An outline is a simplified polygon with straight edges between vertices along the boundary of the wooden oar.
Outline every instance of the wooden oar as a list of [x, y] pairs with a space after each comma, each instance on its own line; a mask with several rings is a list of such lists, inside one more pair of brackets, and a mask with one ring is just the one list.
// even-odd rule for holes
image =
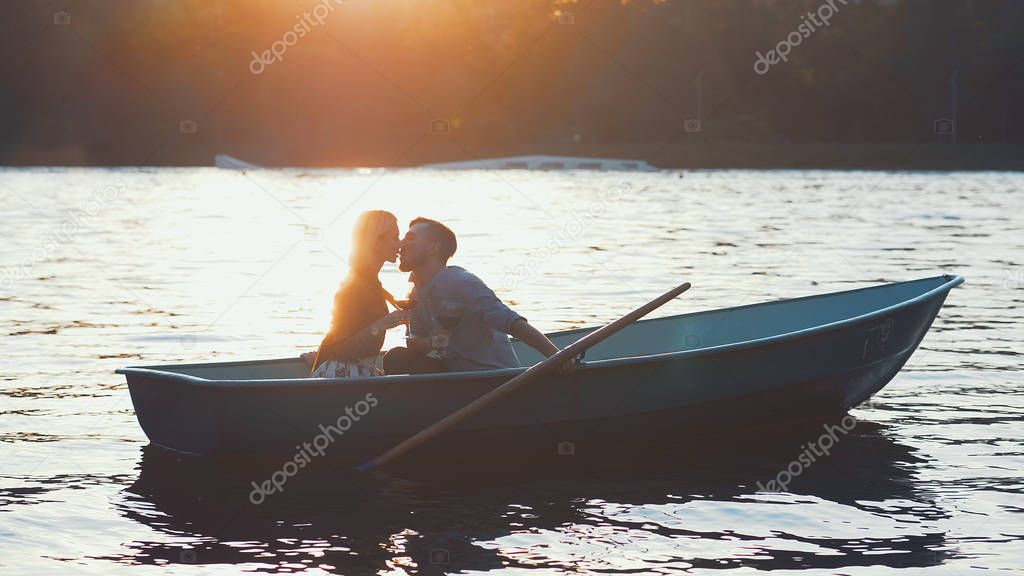
[[359, 466], [356, 470], [363, 472], [372, 470], [390, 462], [464, 420], [492, 403], [534, 381], [537, 377], [554, 370], [562, 364], [572, 359], [691, 288], [690, 282], [686, 282], [616, 320], [594, 331], [477, 399], [397, 445], [379, 456]]

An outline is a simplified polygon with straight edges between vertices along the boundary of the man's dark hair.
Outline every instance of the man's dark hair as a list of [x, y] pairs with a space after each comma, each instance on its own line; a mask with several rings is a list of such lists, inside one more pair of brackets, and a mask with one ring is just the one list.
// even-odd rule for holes
[[426, 224], [430, 240], [439, 244], [441, 256], [444, 264], [453, 256], [457, 249], [457, 242], [455, 233], [449, 228], [438, 221], [422, 217], [417, 217], [410, 222], [409, 226], [410, 228], [418, 224]]

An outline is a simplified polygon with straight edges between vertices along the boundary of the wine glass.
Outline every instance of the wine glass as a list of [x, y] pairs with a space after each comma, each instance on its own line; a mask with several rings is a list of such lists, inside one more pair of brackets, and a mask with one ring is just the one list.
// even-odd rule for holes
[[437, 316], [437, 320], [440, 327], [432, 337], [433, 348], [438, 349], [440, 357], [445, 357], [450, 340], [451, 335], [454, 331], [462, 317], [463, 312], [463, 308], [462, 304], [456, 301], [444, 300], [440, 304]]

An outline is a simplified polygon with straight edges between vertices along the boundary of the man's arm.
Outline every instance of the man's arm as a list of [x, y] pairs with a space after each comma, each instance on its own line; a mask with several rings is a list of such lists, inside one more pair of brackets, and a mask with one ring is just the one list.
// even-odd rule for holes
[[513, 322], [510, 328], [509, 333], [514, 337], [520, 340], [546, 357], [550, 357], [559, 351], [559, 348], [541, 332], [528, 323], [524, 318], [520, 317]]
[[[481, 319], [486, 325], [517, 338], [546, 357], [550, 357], [559, 351], [558, 347], [541, 332], [529, 324], [527, 320], [509, 308], [479, 278], [469, 275], [455, 286], [455, 291], [459, 294], [460, 300], [466, 303], [469, 312], [480, 315]], [[559, 372], [566, 373], [573, 371], [576, 366], [575, 360], [569, 360], [559, 368]]]
[[[548, 358], [560, 350], [548, 337], [528, 323], [524, 318], [521, 317], [514, 321], [511, 327], [510, 334], [522, 341]], [[558, 372], [562, 374], [570, 374], [580, 367], [577, 359], [570, 359], [559, 366]]]

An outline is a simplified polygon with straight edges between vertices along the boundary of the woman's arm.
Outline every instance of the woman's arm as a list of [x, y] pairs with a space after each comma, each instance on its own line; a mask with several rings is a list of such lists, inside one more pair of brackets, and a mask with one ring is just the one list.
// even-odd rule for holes
[[406, 316], [404, 312], [389, 314], [382, 292], [379, 287], [355, 277], [350, 276], [342, 284], [335, 296], [331, 328], [322, 341], [317, 353], [316, 366], [331, 359], [347, 361], [377, 355], [384, 341], [384, 331], [405, 321]]
[[397, 310], [381, 318], [353, 334], [329, 345], [333, 358], [341, 360], [352, 360], [375, 355], [380, 352], [384, 332], [389, 329], [395, 327], [408, 321], [409, 311]]

